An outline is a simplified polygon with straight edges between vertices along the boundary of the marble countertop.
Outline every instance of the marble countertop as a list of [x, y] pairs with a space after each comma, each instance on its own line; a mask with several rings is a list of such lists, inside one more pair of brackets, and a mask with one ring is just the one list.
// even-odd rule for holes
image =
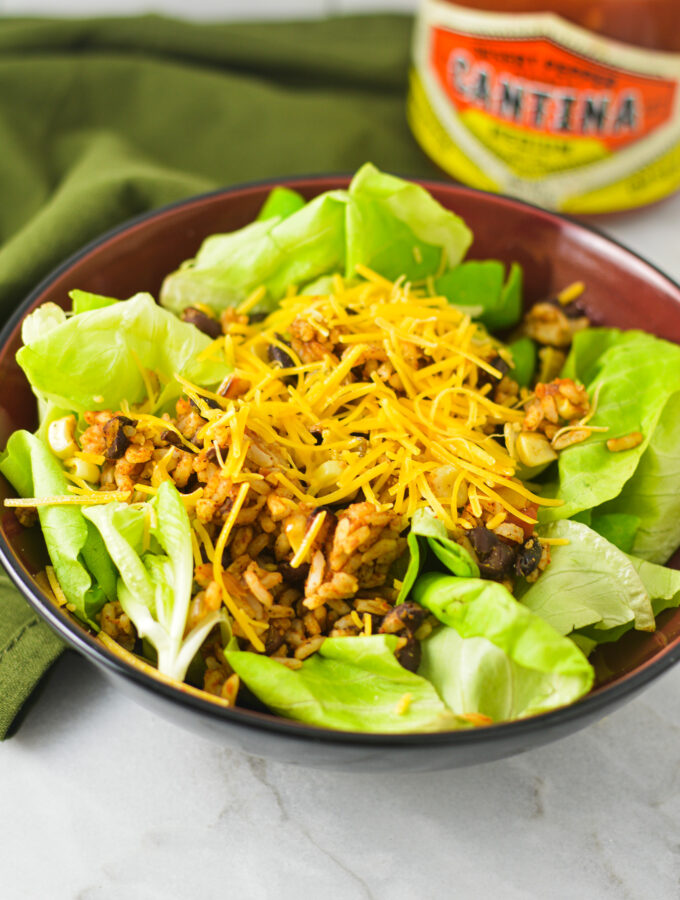
[[[110, 686], [89, 663], [69, 652], [58, 663], [18, 734], [0, 747], [0, 896], [5, 900], [171, 900], [226, 898], [237, 900], [303, 900], [307, 898], [396, 900], [570, 898], [675, 900], [680, 894], [680, 667], [663, 676], [641, 696], [597, 724], [562, 741], [512, 759], [444, 773], [408, 775], [353, 775], [303, 769], [249, 758], [200, 739], [147, 712]], [[597, 224], [680, 280], [680, 194], [646, 211], [603, 218]]]

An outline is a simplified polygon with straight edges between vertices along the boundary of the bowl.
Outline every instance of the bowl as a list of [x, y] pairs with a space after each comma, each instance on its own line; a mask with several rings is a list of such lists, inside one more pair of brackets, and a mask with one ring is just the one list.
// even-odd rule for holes
[[[48, 560], [39, 529], [22, 530], [9, 510], [0, 512], [0, 559], [28, 602], [68, 644], [87, 658], [123, 690], [150, 709], [183, 726], [252, 755], [303, 765], [352, 770], [438, 770], [494, 760], [550, 742], [588, 725], [625, 702], [680, 659], [680, 609], [661, 614], [655, 634], [634, 632], [598, 651], [594, 658], [597, 688], [574, 705], [529, 718], [467, 731], [426, 734], [382, 735], [328, 730], [291, 721], [260, 711], [219, 706], [206, 697], [190, 693], [136, 669], [107, 650], [95, 637], [47, 598], [34, 578]], [[531, 303], [578, 279], [586, 282], [585, 306], [594, 322], [625, 328], [640, 328], [680, 344], [680, 286], [631, 251], [582, 224], [516, 200], [445, 183], [421, 182], [437, 200], [463, 217], [476, 235], [469, 258], [497, 258], [506, 262], [517, 261], [524, 267], [527, 301]], [[0, 448], [15, 429], [36, 427], [35, 403], [27, 381], [15, 361], [23, 317], [47, 299], [69, 307], [68, 292], [72, 287], [122, 298], [144, 290], [157, 296], [163, 277], [196, 252], [204, 236], [238, 228], [253, 220], [272, 186], [283, 183], [310, 198], [326, 190], [346, 187], [350, 179], [344, 175], [254, 183], [195, 197], [133, 219], [89, 244], [46, 278], [21, 305], [0, 335]], [[0, 502], [13, 492], [0, 476]]]

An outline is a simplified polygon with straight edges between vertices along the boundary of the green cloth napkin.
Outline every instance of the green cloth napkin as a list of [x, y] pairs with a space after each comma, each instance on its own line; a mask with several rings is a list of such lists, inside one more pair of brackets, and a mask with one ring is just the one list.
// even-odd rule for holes
[[[183, 23], [155, 16], [125, 19], [68, 20], [0, 19], [0, 319], [4, 320], [38, 281], [68, 255], [105, 230], [134, 215], [189, 195], [238, 182], [294, 174], [355, 170], [365, 161], [404, 175], [437, 175], [434, 167], [419, 150], [406, 125], [405, 107], [411, 19], [394, 14], [317, 21], [219, 25]], [[0, 573], [0, 739], [63, 646]]]

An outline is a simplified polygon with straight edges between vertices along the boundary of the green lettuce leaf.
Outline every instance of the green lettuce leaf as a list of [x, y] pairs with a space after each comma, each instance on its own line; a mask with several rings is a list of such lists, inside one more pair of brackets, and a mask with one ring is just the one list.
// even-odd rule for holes
[[653, 609], [648, 592], [638, 573], [625, 553], [584, 524], [568, 520], [554, 523], [540, 529], [541, 537], [568, 539], [569, 544], [551, 547], [551, 563], [534, 584], [527, 586], [518, 585], [517, 596], [526, 607], [546, 621], [559, 633], [565, 635], [588, 626], [594, 626], [598, 630], [606, 630], [624, 625], [634, 626], [638, 630], [653, 631], [655, 626]]
[[155, 513], [150, 531], [160, 551], [141, 554], [138, 532], [129, 518], [126, 505], [113, 503], [85, 508], [83, 513], [97, 528], [120, 575], [117, 588], [118, 598], [124, 610], [134, 624], [140, 637], [148, 639], [157, 651], [159, 672], [182, 682], [192, 660], [212, 628], [225, 619], [223, 613], [215, 612], [206, 616], [185, 636], [193, 582], [193, 563], [189, 520], [180, 495], [172, 482], [164, 480], [150, 504]]
[[[393, 635], [374, 635], [370, 637], [326, 638], [316, 654], [304, 661], [300, 669], [292, 670], [267, 657], [247, 651], [224, 652], [228, 663], [253, 693], [272, 710], [280, 715], [313, 725], [348, 730], [384, 733], [444, 730], [459, 727], [470, 727], [468, 723], [453, 716], [427, 680], [403, 668], [393, 655], [399, 639]], [[411, 702], [402, 714], [397, 713], [397, 706], [406, 693], [411, 696]]]
[[502, 585], [481, 579], [427, 573], [417, 580], [413, 593], [414, 599], [431, 612], [447, 627], [438, 629], [422, 643], [423, 658], [418, 672], [430, 681], [453, 712], [459, 714], [480, 713], [498, 721], [524, 717], [572, 703], [591, 689], [594, 676], [592, 668], [583, 654], [574, 644], [516, 600]]
[[[629, 562], [638, 574], [651, 600], [655, 617], [667, 609], [680, 607], [680, 572], [628, 555]], [[599, 644], [615, 642], [631, 629], [633, 623], [630, 622], [610, 629], [603, 629], [596, 626], [588, 626], [570, 636], [589, 654]]]
[[628, 556], [629, 561], [636, 570], [652, 600], [655, 617], [665, 609], [674, 608], [680, 605], [680, 571], [660, 565], [632, 556]]
[[47, 302], [42, 304], [27, 316], [22, 323], [21, 334], [23, 343], [29, 343], [45, 335], [55, 328], [67, 321], [66, 314], [62, 308], [53, 302]]
[[350, 202], [346, 210], [346, 273], [348, 277], [354, 276], [357, 264], [364, 264], [392, 281], [403, 275], [410, 281], [420, 280], [439, 271], [443, 257], [446, 268], [453, 268], [459, 264], [472, 241], [472, 234], [460, 218], [440, 205], [425, 189], [415, 184], [381, 172], [370, 164], [365, 164], [355, 175], [349, 187]]
[[622, 548], [636, 555], [655, 563], [664, 563], [680, 544], [680, 391], [671, 396], [664, 408], [659, 421], [633, 475], [624, 485], [619, 495], [598, 509], [598, 513], [619, 516], [634, 516], [638, 523], [631, 546]]
[[426, 563], [429, 549], [444, 567], [457, 576], [466, 577], [479, 577], [479, 568], [468, 551], [449, 537], [445, 526], [429, 508], [423, 508], [416, 511], [411, 520], [411, 526], [407, 539], [409, 557], [407, 569], [402, 579], [402, 583], [397, 602], [401, 603], [407, 598], [419, 573]]
[[110, 306], [119, 302], [117, 299], [106, 296], [84, 291], [77, 289], [69, 291], [69, 296], [72, 301], [72, 312], [77, 315], [85, 312]]
[[149, 294], [138, 294], [129, 300], [74, 316], [23, 346], [17, 353], [17, 359], [36, 393], [59, 407], [80, 412], [92, 409], [117, 408], [123, 397], [131, 404], [143, 401], [147, 390], [139, 366], [157, 373], [168, 382], [162, 398], [164, 403], [179, 395], [181, 388], [174, 378], [175, 373], [183, 374], [192, 382], [204, 385], [216, 384], [225, 374], [225, 365], [207, 360], [200, 362], [194, 358], [210, 344], [210, 339], [193, 326], [182, 322], [169, 312], [160, 308]]
[[[620, 332], [614, 329], [591, 329], [576, 334], [571, 354], [565, 366], [565, 375], [577, 378], [585, 384], [592, 398], [596, 387], [599, 391], [597, 411], [590, 424], [609, 427], [607, 432], [593, 434], [587, 441], [570, 446], [560, 454], [558, 465], [558, 482], [550, 492], [564, 500], [564, 506], [542, 509], [539, 514], [542, 521], [570, 518], [577, 512], [599, 506], [619, 496], [624, 486], [633, 475], [652, 438], [670, 397], [677, 392], [680, 384], [680, 347], [639, 331]], [[608, 439], [625, 435], [634, 431], [640, 431], [644, 439], [637, 447], [621, 452], [610, 452], [605, 445]], [[637, 514], [632, 508], [621, 508], [621, 512]]]
[[524, 337], [516, 340], [508, 345], [508, 349], [513, 357], [514, 366], [509, 375], [522, 387], [528, 387], [532, 380], [536, 369], [537, 357], [537, 351], [535, 342], [530, 338]]
[[638, 516], [626, 513], [599, 513], [595, 511], [591, 518], [591, 528], [624, 553], [628, 553], [632, 551], [641, 520]]
[[256, 221], [265, 221], [272, 218], [278, 218], [282, 219], [287, 217], [305, 206], [306, 201], [298, 192], [282, 186], [276, 186], [269, 194], [258, 214]]
[[161, 304], [176, 313], [198, 301], [217, 309], [238, 305], [260, 286], [267, 288], [267, 295], [253, 312], [271, 311], [290, 285], [302, 285], [325, 274], [343, 270], [345, 265], [345, 210], [348, 198], [345, 191], [332, 191], [319, 196], [285, 218], [279, 216], [254, 222], [239, 230], [228, 234], [216, 234], [206, 238], [194, 259], [188, 261], [165, 279], [161, 292]]
[[522, 316], [522, 269], [516, 262], [511, 265], [506, 281], [504, 264], [496, 260], [468, 261], [460, 264], [435, 280], [435, 290], [457, 306], [476, 306], [482, 311], [474, 318], [479, 318], [489, 329], [496, 330], [504, 329], [516, 324]]
[[[74, 611], [81, 619], [92, 624], [94, 617], [107, 600], [115, 599], [115, 571], [98, 533], [84, 517], [80, 506], [38, 506], [40, 523], [48, 552], [58, 580], [67, 599], [74, 607]], [[42, 498], [68, 495], [68, 482], [57, 459], [39, 438], [25, 431], [16, 431], [10, 437], [6, 448], [0, 459], [0, 470], [21, 496]]]

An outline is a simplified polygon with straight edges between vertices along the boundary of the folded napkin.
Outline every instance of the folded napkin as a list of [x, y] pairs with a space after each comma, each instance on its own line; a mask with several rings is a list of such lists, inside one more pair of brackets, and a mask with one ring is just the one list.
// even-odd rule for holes
[[[4, 320], [38, 281], [68, 255], [105, 230], [134, 215], [189, 195], [238, 182], [294, 174], [353, 171], [366, 161], [403, 175], [436, 175], [436, 170], [419, 150], [405, 123], [405, 102], [411, 20], [401, 15], [344, 17], [320, 21], [220, 25], [183, 23], [160, 17], [83, 20], [0, 19], [0, 320]], [[0, 738], [4, 737], [37, 684], [63, 648], [61, 642], [31, 610], [0, 571]]]

